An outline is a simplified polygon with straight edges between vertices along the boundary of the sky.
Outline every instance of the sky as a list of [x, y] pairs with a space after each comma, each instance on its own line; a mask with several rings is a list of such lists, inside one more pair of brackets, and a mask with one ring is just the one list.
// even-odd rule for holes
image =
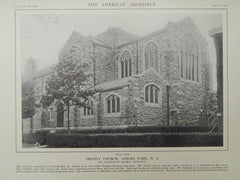
[[[211, 29], [222, 25], [222, 13], [215, 11], [172, 11], [148, 10], [144, 11], [124, 10], [126, 11], [113, 10], [104, 11], [100, 10], [89, 11], [75, 11], [71, 12], [59, 11], [44, 12], [32, 14], [28, 12], [27, 14], [21, 14], [21, 29], [21, 43], [22, 65], [23, 71], [26, 60], [30, 57], [34, 58], [36, 61], [38, 70], [42, 69], [58, 61], [58, 55], [61, 48], [62, 48], [72, 32], [76, 31], [85, 36], [94, 36], [105, 31], [110, 27], [119, 27], [128, 32], [140, 36], [142, 36], [163, 28], [167, 25], [169, 21], [176, 22], [186, 17], [190, 17], [208, 42], [210, 59], [212, 63], [213, 67], [215, 67], [216, 58], [215, 49], [212, 38], [208, 35], [207, 31]], [[213, 76], [215, 76], [215, 70], [213, 70]], [[217, 77], [212, 77], [214, 81]]]

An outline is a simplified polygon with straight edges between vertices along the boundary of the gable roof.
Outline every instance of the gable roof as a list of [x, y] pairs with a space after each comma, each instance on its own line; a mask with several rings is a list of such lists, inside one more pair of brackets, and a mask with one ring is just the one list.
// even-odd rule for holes
[[168, 82], [165, 80], [163, 78], [154, 68], [150, 67], [150, 68], [144, 71], [140, 74], [134, 76], [140, 77], [150, 74], [158, 77], [158, 78], [163, 84], [168, 85]]
[[127, 42], [138, 38], [138, 36], [127, 32], [122, 30], [121, 28], [117, 27], [110, 27], [104, 32], [95, 36], [94, 38], [99, 41], [107, 44], [113, 47], [115, 47]]

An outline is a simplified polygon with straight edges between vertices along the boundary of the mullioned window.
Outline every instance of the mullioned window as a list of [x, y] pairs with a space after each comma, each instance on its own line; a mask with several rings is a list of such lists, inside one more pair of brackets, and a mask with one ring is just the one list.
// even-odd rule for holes
[[132, 62], [131, 57], [129, 52], [125, 50], [121, 55], [120, 58], [121, 74], [121, 78], [123, 78], [128, 77], [132, 75]]
[[181, 39], [181, 49], [180, 53], [181, 69], [181, 78], [189, 80], [198, 82], [200, 78], [199, 70], [200, 68], [199, 55], [199, 48], [198, 44], [195, 40], [192, 35], [188, 34], [185, 34]]
[[154, 68], [157, 72], [158, 70], [158, 49], [156, 44], [152, 42], [149, 42], [145, 48], [144, 52], [145, 62], [145, 70], [149, 69], [150, 68]]

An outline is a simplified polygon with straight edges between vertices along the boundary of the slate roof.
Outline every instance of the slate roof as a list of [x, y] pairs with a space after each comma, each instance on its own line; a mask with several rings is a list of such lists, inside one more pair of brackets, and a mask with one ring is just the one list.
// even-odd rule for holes
[[117, 87], [125, 86], [128, 85], [129, 79], [131, 78], [125, 78], [121, 79], [117, 79], [112, 81], [106, 82], [99, 84], [96, 85], [96, 89], [101, 89], [99, 90], [104, 89], [109, 89]]

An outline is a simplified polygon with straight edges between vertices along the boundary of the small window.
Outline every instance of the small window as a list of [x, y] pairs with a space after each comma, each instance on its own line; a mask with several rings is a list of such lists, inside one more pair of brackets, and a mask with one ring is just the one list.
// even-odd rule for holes
[[155, 85], [147, 85], [149, 86], [145, 87], [145, 102], [148, 103], [157, 104], [159, 103], [159, 99], [160, 95], [159, 97], [160, 89]]
[[93, 115], [93, 109], [89, 107], [84, 107], [83, 115], [85, 116], [92, 115]]
[[106, 112], [107, 114], [118, 113], [120, 112], [120, 98], [116, 95], [111, 95], [107, 97], [105, 101], [106, 101]]
[[88, 116], [93, 115], [93, 101], [90, 100], [86, 107], [83, 107], [83, 114], [84, 116]]

